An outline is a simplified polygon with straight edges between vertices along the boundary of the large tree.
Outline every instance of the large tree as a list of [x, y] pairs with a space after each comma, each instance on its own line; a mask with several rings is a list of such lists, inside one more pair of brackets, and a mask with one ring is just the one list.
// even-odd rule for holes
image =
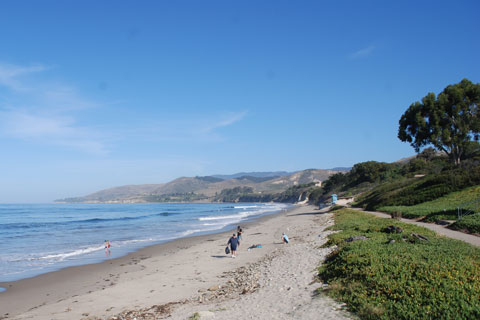
[[402, 116], [399, 122], [398, 138], [402, 141], [409, 142], [418, 153], [422, 147], [432, 145], [437, 149], [445, 152], [455, 164], [459, 164], [464, 153], [470, 141], [474, 140], [477, 141], [480, 135], [480, 116], [479, 112], [480, 96], [480, 83], [475, 84], [464, 78], [460, 83], [447, 86], [437, 97], [434, 93], [430, 93], [421, 100], [423, 101], [413, 103]]

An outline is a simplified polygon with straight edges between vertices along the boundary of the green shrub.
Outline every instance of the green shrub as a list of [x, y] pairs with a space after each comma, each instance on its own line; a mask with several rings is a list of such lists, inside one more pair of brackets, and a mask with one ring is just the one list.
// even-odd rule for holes
[[469, 215], [464, 217], [460, 220], [449, 226], [451, 229], [456, 230], [460, 230], [465, 231], [469, 233], [473, 233], [480, 234], [480, 215], [478, 212], [477, 214]]
[[476, 166], [467, 170], [460, 168], [453, 170], [449, 170], [436, 174], [432, 174], [419, 179], [411, 178], [398, 179], [392, 182], [382, 184], [363, 195], [357, 201], [358, 205], [369, 210], [375, 210], [378, 208], [386, 206], [411, 206], [436, 199], [452, 192], [458, 191], [471, 186], [480, 185], [480, 166]]
[[[438, 237], [430, 230], [392, 220], [376, 218], [366, 213], [344, 209], [337, 212], [335, 216], [336, 223], [333, 229], [342, 231], [329, 236], [329, 244], [337, 244], [337, 248], [319, 269], [319, 277], [330, 284], [326, 293], [346, 303], [349, 309], [363, 319], [480, 319], [480, 249], [459, 241]], [[380, 231], [392, 224], [405, 230], [402, 234], [388, 234]], [[368, 239], [363, 241], [345, 242], [347, 238], [356, 235], [365, 235]], [[429, 241], [420, 241], [413, 237], [412, 232], [428, 237]]]
[[[435, 222], [441, 220], [457, 220], [457, 208], [464, 205], [466, 203], [480, 199], [480, 186], [467, 188], [461, 191], [451, 193], [447, 195], [437, 199], [412, 206], [388, 206], [377, 208], [381, 211], [388, 213], [401, 212], [403, 218], [417, 218], [424, 217], [423, 221], [428, 222]], [[479, 204], [472, 204], [466, 207], [468, 209], [478, 209]]]
[[392, 211], [390, 214], [393, 219], [401, 219], [402, 217], [402, 212], [400, 211]]

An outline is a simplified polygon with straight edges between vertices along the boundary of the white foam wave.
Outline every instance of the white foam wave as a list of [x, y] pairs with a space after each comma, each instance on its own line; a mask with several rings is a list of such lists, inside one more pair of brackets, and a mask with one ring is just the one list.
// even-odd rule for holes
[[207, 230], [197, 229], [193, 229], [191, 230], [187, 230], [181, 233], [180, 236], [183, 237], [196, 233], [204, 231], [208, 231]]
[[242, 209], [257, 208], [261, 206], [256, 205], [252, 205], [250, 206], [234, 206], [235, 209]]
[[216, 223], [215, 224], [211, 223], [206, 223], [201, 225], [204, 226], [211, 226], [210, 228], [192, 229], [187, 230], [182, 232], [180, 235], [180, 237], [184, 237], [197, 233], [202, 232], [206, 232], [221, 229], [231, 223], [229, 222], [227, 223], [220, 224]]
[[271, 212], [279, 211], [287, 207], [287, 205], [281, 204], [264, 204], [266, 205], [242, 206], [235, 206], [235, 208], [240, 209], [246, 210], [248, 208], [258, 208], [258, 209], [246, 211], [240, 211], [236, 214], [213, 216], [199, 217], [198, 220], [201, 221], [210, 221], [225, 220], [229, 219], [228, 223], [234, 223], [239, 222], [251, 216], [260, 215]]
[[70, 252], [65, 253], [61, 253], [51, 254], [34, 259], [35, 260], [53, 260], [62, 261], [68, 258], [69, 258], [90, 253], [102, 250], [105, 248], [102, 246], [93, 246], [95, 247], [90, 247], [78, 249]]
[[[104, 247], [103, 245], [99, 246], [95, 246], [77, 249], [70, 252], [62, 253], [53, 253], [38, 257], [31, 258], [27, 259], [31, 261], [34, 260], [48, 260], [58, 262], [63, 261], [67, 259], [96, 252], [103, 251]], [[145, 239], [141, 239], [127, 240], [111, 242], [112, 248], [117, 248], [127, 246], [131, 244], [142, 243], [148, 243], [158, 241], [167, 240], [168, 238], [162, 239], [164, 238], [147, 238]]]
[[242, 217], [247, 216], [245, 211], [245, 213], [241, 213], [236, 215], [232, 215], [214, 216], [202, 217], [198, 218], [198, 220], [203, 221], [222, 220], [229, 219], [237, 219], [240, 217]]

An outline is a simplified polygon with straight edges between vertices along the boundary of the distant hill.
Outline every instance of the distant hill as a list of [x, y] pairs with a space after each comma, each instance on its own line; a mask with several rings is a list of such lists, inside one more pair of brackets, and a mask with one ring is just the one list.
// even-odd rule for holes
[[288, 173], [283, 171], [277, 172], [244, 172], [231, 175], [219, 175], [198, 177], [182, 177], [164, 184], [130, 185], [111, 188], [99, 191], [85, 196], [56, 200], [56, 202], [77, 203], [131, 203], [156, 202], [213, 201], [216, 195], [222, 192], [222, 190], [240, 187], [247, 187], [252, 188], [253, 192], [265, 194], [275, 194], [280, 193], [293, 186], [311, 183], [318, 183], [327, 179], [330, 175], [344, 170], [331, 170], [309, 169], [292, 173]]
[[60, 200], [56, 200], [56, 202], [74, 202], [72, 203], [81, 202], [108, 202], [114, 199], [122, 199], [132, 197], [132, 195], [140, 196], [150, 194], [163, 185], [159, 184], [146, 184], [144, 185], [129, 185], [117, 187], [110, 188], [99, 191], [86, 196], [80, 197], [69, 198]]
[[243, 177], [244, 176], [256, 177], [260, 178], [277, 177], [288, 176], [294, 173], [295, 172], [277, 171], [275, 172], [243, 172], [230, 175], [219, 175], [221, 174], [215, 175], [210, 176], [212, 177], [219, 178], [225, 180]]

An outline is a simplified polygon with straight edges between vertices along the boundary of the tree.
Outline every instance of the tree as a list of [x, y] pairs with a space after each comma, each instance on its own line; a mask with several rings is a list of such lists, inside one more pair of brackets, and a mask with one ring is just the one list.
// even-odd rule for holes
[[434, 93], [430, 93], [421, 100], [423, 101], [413, 103], [402, 116], [399, 122], [398, 138], [404, 142], [409, 142], [418, 153], [422, 147], [432, 145], [438, 150], [444, 151], [455, 164], [459, 164], [470, 141], [474, 140], [477, 141], [480, 135], [480, 115], [478, 110], [480, 101], [480, 84], [475, 84], [464, 78], [460, 83], [448, 86], [436, 97]]

